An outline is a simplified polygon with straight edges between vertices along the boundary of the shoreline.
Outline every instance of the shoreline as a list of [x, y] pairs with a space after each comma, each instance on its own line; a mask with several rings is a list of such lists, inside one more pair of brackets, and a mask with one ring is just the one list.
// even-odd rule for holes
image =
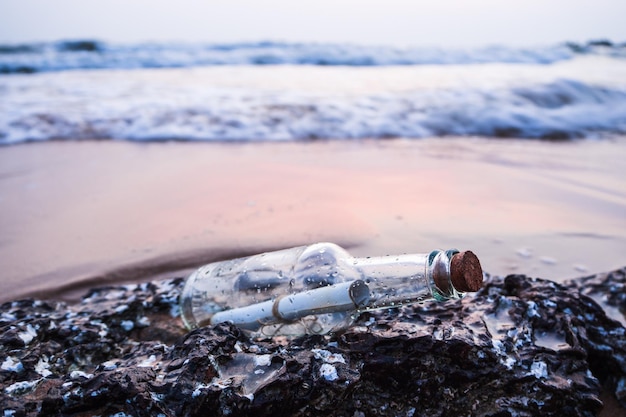
[[269, 143], [239, 142], [234, 144], [185, 142], [136, 143], [112, 141], [58, 142], [32, 143], [0, 148], [0, 230], [0, 261], [4, 270], [0, 302], [27, 296], [74, 300], [89, 287], [178, 276], [207, 262], [320, 241], [335, 241], [357, 257], [429, 251], [438, 248], [471, 249], [477, 253], [486, 272], [496, 275], [522, 273], [560, 281], [615, 269], [626, 264], [626, 183], [622, 173], [626, 150], [626, 138], [598, 141], [547, 142], [509, 139], [465, 138], [435, 138], [418, 140], [332, 141]]

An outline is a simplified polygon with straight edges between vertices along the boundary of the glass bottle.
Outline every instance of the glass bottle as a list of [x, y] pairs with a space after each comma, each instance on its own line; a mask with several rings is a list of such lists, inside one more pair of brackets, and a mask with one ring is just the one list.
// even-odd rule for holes
[[471, 251], [461, 252], [454, 250], [442, 251], [436, 250], [426, 254], [414, 254], [361, 258], [352, 257], [343, 248], [331, 243], [317, 243], [311, 245], [265, 253], [248, 257], [208, 264], [193, 272], [187, 279], [182, 292], [180, 302], [183, 321], [189, 329], [227, 321], [232, 322], [256, 339], [277, 336], [297, 336], [307, 334], [326, 334], [351, 325], [361, 312], [384, 308], [390, 308], [431, 299], [442, 300], [460, 298], [464, 292], [477, 291], [482, 285], [483, 273], [478, 259]]

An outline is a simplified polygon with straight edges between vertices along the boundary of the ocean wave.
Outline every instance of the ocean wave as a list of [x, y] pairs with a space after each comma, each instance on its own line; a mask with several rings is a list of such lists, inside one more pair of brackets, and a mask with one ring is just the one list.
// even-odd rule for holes
[[567, 43], [545, 47], [521, 48], [497, 46], [469, 49], [451, 49], [415, 47], [368, 46], [345, 44], [258, 42], [223, 44], [186, 44], [166, 43], [114, 44], [91, 40], [73, 40], [56, 42], [0, 45], [0, 74], [27, 73], [87, 69], [172, 68], [223, 65], [277, 65], [368, 66], [478, 64], [495, 62], [508, 63], [548, 64], [586, 54], [606, 55], [617, 58], [626, 58], [626, 44], [615, 44], [608, 41], [593, 41], [586, 44]]
[[415, 138], [439, 136], [476, 136], [562, 139], [626, 133], [626, 89], [594, 85], [575, 80], [559, 79], [548, 83], [496, 88], [448, 88], [407, 92], [332, 96], [286, 92], [214, 91], [183, 103], [158, 90], [151, 95], [133, 97], [129, 92], [110, 92], [111, 96], [81, 98], [80, 92], [61, 101], [24, 105], [28, 98], [20, 105], [7, 105], [0, 114], [0, 143], [5, 144], [54, 139], [73, 140], [104, 138], [140, 141], [170, 140], [209, 141], [277, 141], [318, 139], [387, 138]]

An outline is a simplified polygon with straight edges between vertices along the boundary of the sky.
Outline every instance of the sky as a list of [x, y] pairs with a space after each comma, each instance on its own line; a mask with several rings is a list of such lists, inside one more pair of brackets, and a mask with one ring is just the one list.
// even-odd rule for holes
[[280, 0], [0, 0], [0, 42], [7, 43], [69, 39], [95, 39], [118, 42], [154, 41], [225, 42], [268, 40], [295, 42], [345, 42], [361, 44], [449, 46], [475, 46], [500, 44], [526, 46], [551, 44], [567, 41], [583, 42], [592, 39], [608, 39], [618, 42], [626, 41], [626, 0]]

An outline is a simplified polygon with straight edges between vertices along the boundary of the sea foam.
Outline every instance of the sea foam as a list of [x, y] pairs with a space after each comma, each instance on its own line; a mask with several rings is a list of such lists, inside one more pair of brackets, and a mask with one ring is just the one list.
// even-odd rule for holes
[[626, 58], [626, 44], [614, 44], [608, 41], [592, 42], [583, 45], [571, 43], [527, 48], [498, 46], [491, 46], [467, 49], [446, 49], [434, 47], [403, 47], [324, 43], [253, 42], [222, 44], [182, 43], [150, 43], [124, 44], [106, 43], [92, 40], [0, 45], [0, 73], [24, 73], [86, 69], [166, 68], [217, 65], [271, 65], [284, 64], [293, 65], [360, 66], [476, 64], [497, 62], [510, 63], [547, 64], [588, 54]]
[[165, 140], [232, 141], [282, 141], [291, 140], [450, 136], [475, 136], [567, 139], [626, 133], [626, 59], [595, 54], [546, 64], [502, 63], [351, 67], [343, 66], [257, 65], [193, 67], [158, 69], [70, 71], [0, 76], [0, 144], [56, 139], [76, 140], [100, 138], [142, 141]]

